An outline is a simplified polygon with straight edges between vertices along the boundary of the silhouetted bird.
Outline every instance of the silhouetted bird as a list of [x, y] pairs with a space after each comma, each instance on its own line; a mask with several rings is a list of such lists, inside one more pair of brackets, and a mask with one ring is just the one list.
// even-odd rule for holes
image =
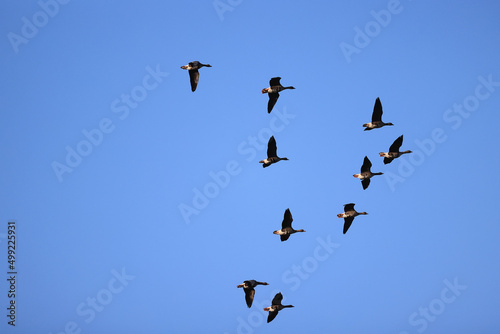
[[185, 69], [189, 71], [190, 81], [192, 91], [193, 93], [196, 89], [199, 81], [199, 74], [198, 70], [202, 67], [212, 67], [211, 65], [207, 64], [203, 64], [198, 61], [194, 61], [192, 62], [191, 62], [187, 65], [181, 66], [182, 69]]
[[259, 161], [259, 163], [263, 163], [264, 168], [269, 166], [274, 163], [278, 162], [282, 160], [289, 160], [287, 157], [281, 158], [277, 156], [277, 149], [276, 142], [274, 136], [273, 136], [269, 139], [268, 143], [267, 156], [269, 158]]
[[270, 86], [271, 87], [262, 89], [262, 93], [268, 93], [269, 98], [268, 107], [268, 113], [270, 113], [271, 112], [279, 97], [279, 92], [286, 89], [294, 89], [296, 88], [292, 86], [284, 87], [280, 84], [280, 81], [281, 77], [275, 77], [270, 79]]
[[275, 296], [272, 301], [272, 305], [269, 307], [264, 308], [264, 311], [269, 311], [269, 314], [267, 319], [267, 323], [271, 322], [277, 315], [279, 311], [283, 309], [284, 308], [288, 308], [295, 307], [292, 305], [282, 305], [281, 302], [283, 298], [281, 292], [280, 292], [275, 295]]
[[400, 152], [399, 149], [401, 146], [403, 142], [403, 135], [402, 135], [396, 139], [390, 147], [388, 152], [380, 152], [379, 155], [384, 158], [384, 164], [388, 164], [388, 163], [392, 162], [392, 160], [399, 157], [403, 154], [412, 153], [412, 151], [408, 150]]
[[282, 228], [279, 230], [274, 231], [273, 234], [281, 235], [280, 236], [280, 238], [282, 242], [288, 240], [288, 239], [292, 233], [293, 234], [297, 232], [304, 232], [306, 231], [302, 229], [296, 230], [294, 230], [291, 226], [293, 219], [291, 213], [289, 209], [286, 209], [282, 223]]
[[366, 130], [371, 130], [376, 128], [380, 128], [384, 126], [393, 126], [393, 124], [391, 123], [384, 123], [382, 120], [382, 116], [383, 112], [381, 103], [379, 98], [377, 98], [375, 102], [375, 103], [372, 115], [372, 122], [363, 124], [363, 127], [367, 127], [363, 130], [368, 131]]
[[245, 295], [246, 305], [247, 303], [248, 308], [250, 308], [253, 302], [254, 298], [255, 292], [254, 288], [258, 285], [269, 285], [269, 284], [265, 282], [261, 282], [254, 280], [246, 280], [241, 284], [237, 285], [237, 288], [243, 288]]
[[370, 169], [372, 165], [370, 161], [367, 156], [365, 156], [363, 164], [361, 168], [361, 173], [359, 174], [354, 174], [353, 176], [361, 180], [362, 185], [363, 189], [365, 189], [369, 186], [370, 182], [370, 178], [375, 175], [382, 175], [384, 174], [380, 172], [372, 173]]
[[344, 204], [344, 213], [338, 214], [338, 218], [344, 218], [344, 221], [343, 234], [345, 234], [351, 225], [355, 217], [359, 215], [366, 215], [369, 213], [363, 212], [357, 212], [354, 208], [355, 203]]

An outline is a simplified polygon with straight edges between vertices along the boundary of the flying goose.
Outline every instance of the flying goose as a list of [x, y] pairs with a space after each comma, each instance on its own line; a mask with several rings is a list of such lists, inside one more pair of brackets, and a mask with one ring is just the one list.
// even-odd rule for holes
[[381, 103], [379, 98], [377, 96], [374, 107], [372, 115], [372, 122], [363, 124], [363, 127], [365, 127], [364, 131], [371, 130], [376, 128], [380, 128], [384, 126], [393, 126], [393, 123], [384, 123], [382, 120], [382, 116], [383, 112]]
[[271, 165], [271, 164], [279, 162], [281, 160], [289, 160], [289, 159], [285, 157], [281, 158], [277, 156], [277, 149], [276, 142], [274, 136], [273, 136], [269, 139], [268, 143], [267, 156], [269, 158], [259, 161], [259, 163], [263, 163], [263, 168], [265, 168]]
[[245, 293], [245, 298], [248, 308], [250, 308], [253, 302], [254, 298], [255, 292], [254, 288], [258, 285], [269, 285], [269, 284], [265, 282], [261, 282], [254, 280], [246, 280], [241, 284], [237, 285], [237, 288], [243, 288], [243, 289]]
[[199, 81], [199, 74], [198, 70], [203, 67], [212, 67], [211, 65], [207, 64], [203, 64], [198, 61], [194, 61], [192, 62], [191, 62], [187, 65], [181, 66], [182, 69], [185, 69], [189, 71], [190, 81], [192, 91], [193, 93], [196, 89]]
[[401, 146], [403, 142], [403, 135], [402, 135], [396, 139], [390, 147], [388, 152], [380, 152], [379, 155], [384, 158], [384, 164], [389, 164], [394, 159], [399, 157], [403, 154], [412, 153], [412, 151], [408, 150], [400, 152], [399, 149]]
[[273, 234], [281, 235], [280, 236], [280, 238], [282, 242], [288, 240], [288, 239], [292, 233], [293, 234], [297, 232], [304, 232], [306, 231], [302, 229], [296, 230], [294, 230], [291, 226], [293, 219], [291, 213], [289, 209], [286, 209], [282, 223], [282, 228], [279, 230], [274, 231]]
[[281, 302], [283, 298], [281, 292], [280, 292], [275, 295], [275, 296], [272, 301], [271, 306], [269, 307], [264, 308], [264, 311], [268, 311], [269, 313], [267, 320], [267, 323], [271, 322], [277, 315], [279, 311], [285, 308], [290, 308], [295, 306], [291, 305], [282, 305]]
[[369, 213], [363, 212], [357, 212], [354, 208], [355, 203], [344, 204], [344, 213], [338, 214], [338, 218], [344, 218], [344, 221], [343, 234], [345, 234], [351, 225], [355, 217], [359, 215], [366, 215]]
[[286, 89], [296, 89], [292, 86], [283, 87], [280, 83], [280, 81], [281, 77], [274, 77], [270, 79], [270, 86], [271, 87], [262, 89], [262, 93], [268, 93], [269, 98], [268, 107], [268, 113], [270, 113], [271, 112], [279, 97], [279, 92]]
[[380, 172], [372, 173], [370, 169], [371, 169], [372, 164], [370, 160], [369, 160], [367, 156], [365, 156], [363, 164], [361, 168], [361, 173], [359, 174], [354, 174], [353, 176], [361, 180], [362, 185], [363, 189], [367, 189], [370, 183], [370, 178], [375, 175], [382, 175], [384, 174]]

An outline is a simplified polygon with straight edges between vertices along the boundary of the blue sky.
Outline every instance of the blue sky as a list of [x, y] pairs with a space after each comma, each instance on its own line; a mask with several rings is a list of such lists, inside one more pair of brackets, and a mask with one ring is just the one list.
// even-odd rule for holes
[[[496, 205], [500, 194], [494, 167], [498, 165], [500, 74], [498, 67], [499, 5], [496, 1], [439, 3], [423, 0], [297, 2], [229, 0], [116, 2], [43, 0], [5, 3], [0, 15], [2, 89], [0, 94], [2, 143], [0, 244], [3, 282], [0, 286], [1, 333], [276, 333], [449, 333], [498, 333], [500, 228]], [[16, 298], [8, 298], [7, 222], [16, 221]], [[268, 97], [260, 93], [276, 75], [297, 89], [283, 92], [271, 114], [266, 113]], [[362, 124], [370, 121], [375, 98], [380, 97], [384, 111], [383, 120], [396, 125], [364, 133]], [[307, 230], [282, 243], [272, 231], [280, 228], [285, 209], [290, 208], [294, 227]], [[277, 292], [283, 292], [283, 304], [294, 304], [267, 325], [263, 309]], [[336, 217], [350, 201], [370, 215], [357, 217], [346, 235], [342, 234], [343, 220]], [[385, 165], [377, 154], [386, 150], [403, 133], [403, 149], [414, 152]], [[267, 140], [274, 134], [280, 155], [290, 158], [264, 169], [258, 161], [266, 157]], [[376, 175], [366, 191], [352, 175], [359, 172], [364, 156], [370, 157]], [[188, 73], [179, 67], [195, 60], [214, 66], [201, 69], [198, 89], [191, 93]], [[235, 287], [249, 278], [270, 283], [257, 287], [253, 308], [246, 308], [243, 291]], [[16, 329], [6, 323], [9, 301], [16, 302]]]

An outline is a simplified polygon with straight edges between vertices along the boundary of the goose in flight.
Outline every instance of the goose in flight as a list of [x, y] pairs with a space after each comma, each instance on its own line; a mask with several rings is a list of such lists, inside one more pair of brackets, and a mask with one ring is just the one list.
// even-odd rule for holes
[[291, 86], [289, 86], [285, 87], [280, 84], [280, 81], [281, 77], [274, 77], [270, 79], [270, 87], [262, 89], [262, 93], [268, 93], [269, 98], [268, 107], [268, 113], [272, 113], [271, 112], [279, 97], [279, 92], [280, 92], [286, 89], [295, 89], [295, 87]]
[[384, 126], [392, 126], [395, 124], [391, 123], [384, 123], [382, 120], [382, 116], [383, 112], [381, 103], [379, 98], [377, 96], [374, 107], [372, 115], [372, 122], [363, 124], [363, 127], [365, 127], [364, 131], [371, 130], [376, 128], [380, 128]]
[[355, 217], [359, 215], [366, 215], [369, 213], [363, 212], [357, 212], [354, 208], [355, 204], [354, 203], [344, 204], [344, 213], [338, 214], [338, 218], [344, 218], [344, 221], [343, 234], [346, 234], [347, 231], [351, 225]]
[[255, 292], [254, 288], [258, 285], [269, 285], [269, 284], [265, 282], [261, 282], [254, 280], [246, 280], [241, 284], [237, 285], [237, 288], [243, 288], [245, 295], [245, 297], [246, 303], [249, 309], [252, 305], [254, 298]]
[[203, 67], [212, 67], [211, 65], [207, 64], [203, 64], [198, 61], [193, 61], [186, 65], [180, 67], [189, 71], [190, 81], [192, 91], [193, 93], [196, 89], [199, 81], [199, 74], [198, 70]]
[[264, 308], [264, 311], [268, 311], [269, 313], [267, 320], [267, 323], [271, 322], [277, 315], [279, 311], [285, 308], [290, 308], [295, 306], [291, 305], [282, 305], [281, 302], [283, 298], [281, 292], [280, 292], [275, 295], [275, 296], [272, 301], [271, 306], [269, 307]]
[[277, 149], [276, 142], [274, 136], [273, 136], [269, 139], [268, 144], [267, 155], [267, 159], [266, 159], [259, 161], [259, 163], [263, 163], [263, 168], [265, 168], [269, 166], [274, 163], [276, 163], [282, 160], [289, 160], [289, 159], [285, 157], [281, 158], [277, 156]]
[[383, 175], [383, 173], [379, 172], [374, 173], [372, 172], [371, 171], [372, 164], [370, 160], [369, 160], [367, 156], [365, 156], [363, 164], [361, 168], [361, 173], [359, 174], [354, 174], [353, 176], [361, 180], [362, 185], [363, 189], [367, 189], [370, 183], [370, 178], [375, 175]]
[[274, 231], [273, 234], [281, 235], [280, 236], [280, 238], [282, 242], [288, 240], [288, 239], [292, 233], [293, 234], [297, 232], [304, 232], [306, 231], [302, 229], [296, 230], [294, 230], [291, 225], [293, 220], [291, 213], [289, 209], [286, 209], [282, 223], [282, 228], [279, 230]]
[[402, 135], [396, 139], [390, 147], [388, 152], [380, 152], [379, 155], [384, 158], [384, 164], [388, 164], [394, 160], [394, 159], [399, 157], [403, 154], [412, 153], [412, 151], [410, 150], [402, 151], [400, 152], [399, 150], [402, 145], [403, 141], [403, 135]]

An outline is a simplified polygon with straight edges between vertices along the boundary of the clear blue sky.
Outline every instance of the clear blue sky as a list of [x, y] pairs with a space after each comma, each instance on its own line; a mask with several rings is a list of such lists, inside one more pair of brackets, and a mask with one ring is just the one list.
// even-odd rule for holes
[[[5, 3], [0, 15], [1, 51], [1, 160], [0, 277], [1, 333], [379, 333], [498, 333], [500, 326], [500, 250], [498, 155], [500, 113], [499, 6], [497, 1], [329, 1], [294, 2], [233, 0], [120, 2], [44, 0]], [[8, 325], [7, 224], [16, 221], [16, 329]], [[272, 113], [267, 114], [267, 96], [260, 93], [276, 75], [297, 89], [283, 92]], [[284, 310], [268, 325], [263, 309], [278, 291], [296, 308]], [[385, 165], [378, 155], [403, 133], [403, 147], [414, 152]], [[307, 230], [282, 243], [272, 231], [280, 228], [285, 209], [290, 208], [294, 227]], [[370, 121], [374, 103], [379, 96], [384, 109], [383, 120], [396, 125], [364, 133], [362, 124]], [[370, 215], [357, 217], [346, 235], [342, 234], [343, 220], [336, 217], [350, 201]], [[201, 69], [197, 92], [191, 93], [188, 73], [179, 67], [197, 59], [214, 67]], [[274, 134], [280, 155], [290, 158], [264, 169], [258, 161], [266, 157], [267, 140]], [[366, 191], [352, 175], [358, 173], [365, 155], [371, 159], [376, 175]], [[257, 287], [253, 308], [246, 308], [243, 291], [235, 287], [250, 278], [271, 284]]]

